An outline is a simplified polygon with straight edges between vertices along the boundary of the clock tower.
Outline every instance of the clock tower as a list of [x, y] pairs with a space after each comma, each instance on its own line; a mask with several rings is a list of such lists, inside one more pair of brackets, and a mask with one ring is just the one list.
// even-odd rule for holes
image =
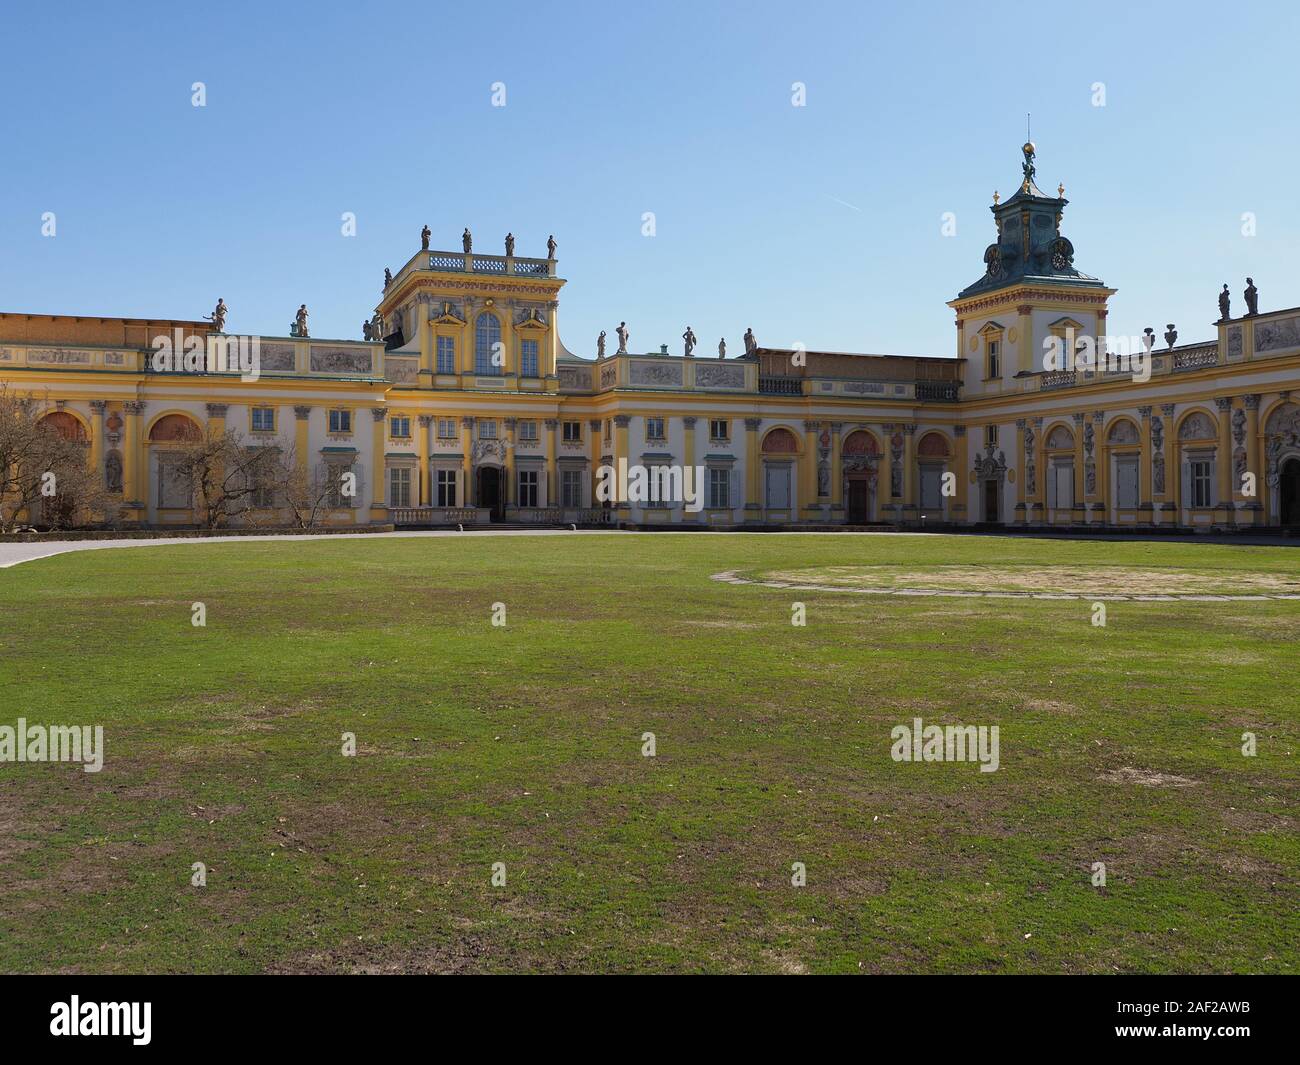
[[984, 252], [985, 273], [948, 304], [956, 313], [959, 341], [958, 356], [967, 359], [966, 394], [1020, 390], [1013, 379], [1043, 371], [1044, 342], [1054, 335], [1101, 336], [1105, 333], [1106, 301], [1115, 292], [1098, 279], [1076, 268], [1074, 246], [1060, 229], [1066, 201], [1062, 185], [1055, 197], [1044, 194], [1036, 184], [1036, 146], [1030, 141], [1023, 145], [1022, 179], [1016, 192], [1003, 202], [995, 192], [992, 208], [998, 238]]

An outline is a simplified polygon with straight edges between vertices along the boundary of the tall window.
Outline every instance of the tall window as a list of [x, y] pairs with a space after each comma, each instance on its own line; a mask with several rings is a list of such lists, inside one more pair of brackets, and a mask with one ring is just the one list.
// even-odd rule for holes
[[582, 506], [582, 500], [583, 472], [578, 470], [564, 470], [561, 474], [561, 498], [562, 506], [568, 508], [577, 508]]
[[350, 461], [346, 463], [339, 462], [327, 464], [327, 506], [334, 508], [357, 506], [357, 498], [360, 488], [358, 479]]
[[1000, 341], [993, 339], [986, 341], [986, 378], [997, 378], [1001, 377], [1000, 366]]
[[352, 432], [352, 411], [345, 409], [330, 409], [328, 423], [330, 433], [346, 434]]
[[537, 340], [522, 340], [521, 345], [521, 367], [520, 372], [521, 376], [534, 378], [539, 377], [539, 346]]
[[522, 420], [518, 422], [518, 430], [519, 440], [525, 442], [536, 442], [538, 438], [538, 429], [537, 422], [533, 420]]
[[404, 439], [411, 437], [411, 425], [409, 416], [395, 416], [390, 419], [390, 437]]
[[565, 443], [580, 443], [582, 439], [581, 426], [581, 421], [566, 421], [562, 423], [562, 438]]
[[457, 470], [439, 469], [436, 473], [436, 505], [440, 507], [455, 507], [457, 503]]
[[490, 419], [480, 418], [477, 423], [478, 427], [478, 439], [497, 439], [497, 423], [495, 419]]
[[251, 414], [251, 429], [255, 432], [273, 432], [275, 427], [274, 420], [274, 409], [270, 407], [253, 407]]
[[1196, 507], [1209, 507], [1213, 505], [1212, 487], [1213, 481], [1213, 473], [1212, 462], [1208, 459], [1192, 459], [1189, 465], [1191, 497], [1191, 506]]
[[486, 376], [503, 374], [503, 348], [501, 344], [501, 326], [496, 316], [488, 312], [483, 312], [476, 317], [475, 330], [475, 366], [477, 374]]
[[729, 420], [725, 419], [711, 419], [709, 424], [710, 426], [710, 440], [722, 442], [729, 440]]
[[456, 428], [455, 419], [451, 418], [438, 418], [437, 423], [437, 435], [440, 440], [456, 439]]
[[715, 509], [730, 508], [730, 470], [726, 468], [710, 468], [708, 489], [709, 493], [708, 502], [709, 507]]
[[528, 470], [520, 470], [518, 474], [518, 504], [522, 507], [538, 507], [538, 472]]
[[437, 374], [456, 374], [455, 349], [455, 339], [450, 336], [437, 336]]
[[411, 467], [394, 467], [389, 470], [389, 506], [398, 507], [409, 507], [411, 503]]
[[984, 439], [985, 445], [997, 446], [999, 439], [999, 432], [997, 424], [985, 425]]
[[647, 417], [645, 421], [646, 431], [645, 435], [647, 440], [662, 440], [665, 438], [664, 427], [664, 419], [661, 417]]

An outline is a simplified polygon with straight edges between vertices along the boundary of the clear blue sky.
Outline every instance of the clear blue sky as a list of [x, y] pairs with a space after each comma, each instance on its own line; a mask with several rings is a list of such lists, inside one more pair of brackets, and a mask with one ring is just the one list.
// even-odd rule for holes
[[[1041, 187], [1066, 186], [1065, 232], [1076, 244], [1076, 265], [1117, 287], [1110, 328], [1127, 334], [1176, 322], [1185, 341], [1211, 337], [1219, 285], [1229, 281], [1238, 310], [1246, 273], [1255, 277], [1264, 310], [1300, 304], [1300, 174], [1298, 22], [1294, 4], [1140, 4], [1036, 5], [648, 2], [606, 3], [11, 4], [6, 12], [0, 183], [0, 311], [196, 318], [224, 296], [232, 331], [284, 333], [299, 302], [309, 303], [314, 336], [355, 337], [379, 295], [384, 266], [396, 268], [415, 251], [425, 221], [437, 247], [458, 248], [462, 226], [473, 228], [477, 250], [496, 252], [507, 229], [516, 233], [519, 255], [543, 255], [548, 232], [559, 240], [562, 339], [579, 354], [592, 354], [596, 332], [628, 320], [634, 350], [655, 350], [692, 325], [709, 354], [724, 333], [734, 354], [747, 324], [767, 346], [951, 355], [955, 333], [945, 301], [981, 274], [994, 188], [1009, 196], [1018, 182], [1025, 112], [1032, 111]], [[358, 236], [340, 236], [342, 212], [356, 212]], [[207, 107], [191, 107], [192, 82], [207, 83]], [[56, 212], [57, 237], [41, 237], [41, 214]], [[790, 106], [794, 81], [807, 83], [807, 107]], [[1244, 211], [1257, 214], [1258, 236], [1240, 235]], [[491, 107], [491, 84], [505, 82], [507, 106]], [[957, 236], [940, 236], [943, 212], [956, 213]], [[640, 235], [645, 211], [656, 213], [657, 236]], [[1106, 107], [1093, 107], [1093, 82], [1105, 83]]]

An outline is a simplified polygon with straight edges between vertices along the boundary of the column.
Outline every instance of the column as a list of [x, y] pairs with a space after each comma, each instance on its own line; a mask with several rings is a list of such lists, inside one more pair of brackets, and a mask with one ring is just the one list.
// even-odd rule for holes
[[143, 443], [141, 438], [142, 422], [141, 417], [147, 408], [144, 401], [128, 401], [123, 404], [125, 419], [123, 438], [123, 465], [124, 469], [123, 502], [125, 508], [141, 508], [147, 504], [147, 471], [142, 471], [142, 457]]
[[1044, 418], [1040, 416], [1032, 419], [1030, 423], [1033, 430], [1034, 445], [1033, 449], [1034, 471], [1033, 485], [1026, 491], [1030, 498], [1029, 509], [1031, 520], [1042, 523], [1046, 517], [1045, 503], [1046, 493], [1046, 480], [1049, 472], [1045, 467], [1043, 457], [1045, 450], [1045, 441], [1043, 436]]
[[[684, 468], [683, 475], [691, 477], [694, 490], [702, 494], [708, 490], [703, 477], [696, 483], [695, 474], [697, 465], [695, 436], [697, 420], [697, 416], [684, 416], [682, 420], [684, 436], [683, 452], [681, 462]], [[698, 520], [703, 511], [693, 514], [683, 507], [682, 514], [682, 522], [693, 522]], [[703, 502], [707, 503], [707, 498], [703, 498]]]
[[588, 420], [588, 427], [590, 438], [589, 445], [590, 451], [589, 504], [592, 508], [603, 506], [596, 493], [596, 489], [599, 481], [602, 456], [603, 434], [603, 424], [601, 419], [593, 418]]
[[472, 463], [474, 418], [470, 416], [461, 417], [461, 434], [462, 462], [458, 497], [461, 507], [471, 507], [476, 505], [477, 500], [473, 498], [473, 468]]
[[797, 517], [807, 517], [805, 512], [817, 505], [817, 454], [820, 425], [819, 421], [809, 420], [804, 422], [804, 457], [803, 468], [800, 475], [800, 488], [799, 497], [801, 505]]
[[1075, 451], [1071, 522], [1083, 522], [1086, 509], [1084, 502], [1084, 428], [1085, 414], [1076, 411], [1073, 415]]
[[[631, 457], [629, 445], [629, 435], [630, 415], [614, 415], [614, 465], [617, 476], [618, 460], [623, 459], [631, 466]], [[620, 516], [625, 518], [630, 517], [629, 504], [626, 500], [618, 499], [616, 505], [620, 511]]]
[[964, 424], [955, 424], [953, 428], [954, 438], [954, 456], [955, 494], [951, 504], [953, 521], [961, 523], [968, 520], [968, 486], [969, 482], [967, 429]]
[[300, 474], [305, 477], [309, 468], [309, 421], [312, 407], [308, 405], [295, 405], [293, 409], [296, 418], [295, 433], [295, 450], [296, 464]]
[[1151, 418], [1153, 406], [1146, 405], [1138, 407], [1140, 418], [1139, 499], [1139, 518], [1143, 523], [1156, 521], [1154, 499], [1152, 469], [1152, 429]]
[[830, 426], [832, 447], [831, 488], [831, 520], [836, 521], [844, 518], [843, 493], [842, 447], [842, 423], [832, 422]]
[[1169, 520], [1171, 524], [1177, 524], [1180, 517], [1178, 511], [1180, 503], [1181, 479], [1181, 472], [1178, 467], [1178, 456], [1175, 420], [1175, 403], [1162, 404], [1162, 427], [1163, 461], [1160, 471], [1153, 471], [1153, 494], [1159, 495], [1163, 483], [1164, 509], [1169, 512]]
[[1014, 521], [1028, 523], [1029, 511], [1027, 470], [1028, 439], [1026, 435], [1028, 424], [1027, 419], [1021, 418], [1016, 420], [1016, 467], [1020, 472], [1016, 489], [1017, 500], [1014, 509]]
[[435, 330], [433, 324], [429, 319], [427, 305], [416, 302], [417, 326], [419, 333], [420, 357], [417, 381], [420, 388], [432, 388], [434, 383], [436, 342], [434, 336]]
[[[1033, 340], [1032, 317], [1032, 307], [1028, 305], [1017, 306], [1018, 322], [1018, 367], [1021, 372], [1034, 372], [1042, 368], [1037, 358]], [[1003, 373], [1006, 374], [1007, 362], [1005, 356], [1002, 362]]]
[[1097, 410], [1091, 415], [1094, 434], [1093, 442], [1094, 486], [1089, 507], [1089, 520], [1105, 524], [1108, 516], [1109, 486], [1109, 454], [1105, 445], [1104, 411]]
[[517, 419], [513, 417], [508, 417], [503, 420], [507, 436], [504, 481], [502, 498], [504, 506], [517, 506], [519, 501], [516, 475]]
[[903, 520], [916, 520], [919, 514], [917, 485], [918, 471], [915, 444], [915, 436], [917, 425], [913, 423], [902, 425], [903, 439], [903, 488], [904, 492], [903, 505]]
[[430, 457], [433, 452], [433, 415], [418, 415], [418, 422], [422, 432], [419, 437], [419, 476], [420, 482], [415, 503], [421, 506], [431, 506], [433, 502], [433, 490], [430, 471]]
[[1261, 443], [1259, 419], [1260, 394], [1248, 394], [1243, 396], [1246, 421], [1246, 471], [1254, 475], [1255, 485], [1255, 493], [1253, 497], [1245, 497], [1244, 507], [1249, 513], [1249, 524], [1264, 524], [1264, 517], [1262, 499], [1266, 486], [1265, 472], [1261, 458]]
[[387, 520], [386, 493], [385, 428], [386, 408], [374, 406], [371, 410], [372, 416], [372, 470], [373, 484], [371, 490], [370, 519], [373, 523]]
[[762, 507], [760, 488], [760, 480], [761, 468], [760, 464], [758, 431], [761, 424], [761, 418], [752, 417], [744, 419], [747, 437], [747, 489], [744, 507], [746, 511], [746, 520], [761, 521]]
[[544, 420], [544, 427], [546, 435], [545, 447], [546, 459], [546, 481], [544, 505], [550, 507], [560, 507], [562, 503], [557, 464], [557, 440], [558, 418], [549, 418]]
[[1231, 397], [1215, 397], [1214, 401], [1217, 413], [1218, 429], [1218, 442], [1216, 458], [1217, 476], [1217, 504], [1215, 508], [1215, 520], [1225, 523], [1231, 522], [1234, 510], [1232, 445], [1231, 432]]
[[92, 412], [91, 419], [91, 434], [89, 464], [95, 475], [96, 484], [101, 488], [105, 487], [104, 468], [104, 459], [105, 413], [108, 401], [100, 400], [91, 400], [89, 404]]

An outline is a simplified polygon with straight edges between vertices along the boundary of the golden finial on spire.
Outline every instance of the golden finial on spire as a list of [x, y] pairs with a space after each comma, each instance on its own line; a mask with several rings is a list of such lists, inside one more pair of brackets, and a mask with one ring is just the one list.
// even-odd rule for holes
[[995, 206], [999, 204], [1000, 200], [1000, 196], [999, 192], [995, 190], [993, 197], [993, 202]]
[[1062, 198], [1064, 197], [1065, 189], [1063, 183], [1058, 185], [1058, 197]]

